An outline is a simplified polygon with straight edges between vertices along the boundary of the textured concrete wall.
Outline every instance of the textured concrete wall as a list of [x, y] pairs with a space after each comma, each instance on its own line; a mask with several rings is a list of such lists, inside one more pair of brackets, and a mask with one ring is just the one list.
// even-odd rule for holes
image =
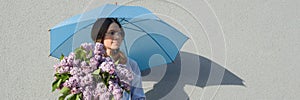
[[[143, 81], [145, 92], [149, 99], [172, 99], [211, 100], [296, 100], [300, 98], [300, 82], [299, 78], [300, 64], [298, 63], [300, 59], [300, 21], [299, 0], [203, 0], [185, 1], [181, 0], [171, 1], [162, 0], [144, 1], [129, 1], [119, 0], [119, 5], [135, 5], [144, 6], [156, 14], [161, 18], [180, 30], [190, 38], [181, 50], [180, 54], [177, 58], [175, 63], [161, 66], [143, 72]], [[58, 92], [51, 92], [51, 84], [53, 80], [53, 65], [59, 61], [52, 57], [48, 57], [50, 45], [50, 35], [47, 30], [65, 19], [88, 10], [107, 3], [113, 3], [116, 1], [84, 0], [7, 0], [0, 3], [1, 12], [0, 19], [1, 22], [0, 51], [1, 70], [0, 75], [0, 94], [1, 100], [40, 100], [47, 99], [52, 100], [58, 98]]]

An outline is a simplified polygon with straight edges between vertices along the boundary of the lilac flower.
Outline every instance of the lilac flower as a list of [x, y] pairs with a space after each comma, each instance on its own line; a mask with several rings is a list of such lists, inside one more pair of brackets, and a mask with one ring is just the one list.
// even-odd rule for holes
[[98, 50], [104, 50], [104, 45], [102, 43], [98, 43], [98, 41], [95, 45], [95, 49]]
[[69, 81], [72, 82], [72, 87], [79, 87], [80, 85], [79, 86], [80, 80], [78, 76], [74, 76], [70, 78]]
[[97, 55], [101, 55], [105, 53], [103, 46], [104, 45], [100, 43], [96, 43], [95, 45], [94, 54]]
[[91, 58], [90, 61], [90, 65], [92, 69], [92, 70], [96, 70], [99, 64], [98, 60], [95, 58]]
[[111, 76], [115, 71], [115, 66], [113, 62], [103, 62], [100, 66], [99, 68], [104, 72], [108, 72]]
[[67, 63], [69, 66], [73, 66], [73, 62], [75, 58], [75, 55], [72, 51], [67, 58]]
[[80, 86], [91, 85], [93, 82], [93, 78], [91, 74], [89, 74], [85, 75], [82, 79], [80, 84], [82, 85]]
[[76, 58], [75, 57], [75, 53], [71, 52], [68, 57], [72, 59]]
[[105, 57], [105, 61], [108, 62], [114, 62], [112, 61], [114, 60], [109, 57]]
[[68, 87], [68, 88], [72, 87], [72, 83], [68, 80], [66, 80], [63, 84], [64, 87]]
[[80, 87], [84, 87], [86, 84], [83, 82], [84, 76], [79, 76], [80, 83]]
[[83, 94], [84, 100], [91, 100], [92, 99], [92, 95], [91, 91], [83, 91]]
[[59, 66], [56, 70], [57, 72], [61, 74], [64, 73], [68, 72], [69, 71], [69, 67], [67, 66]]
[[89, 51], [93, 49], [93, 47], [91, 43], [85, 43], [81, 44], [81, 46], [85, 51]]
[[96, 55], [100, 55], [101, 53], [101, 51], [95, 49], [93, 53]]
[[112, 81], [109, 81], [108, 84], [109, 84], [108, 91], [111, 92], [113, 91], [115, 85], [114, 84]]
[[112, 93], [114, 97], [114, 100], [121, 100], [122, 96], [122, 92], [123, 93], [121, 88], [114, 88], [113, 92]]
[[113, 83], [113, 81], [110, 81], [109, 84], [109, 90], [114, 97], [115, 100], [120, 100], [122, 96], [122, 92], [123, 94], [122, 90], [123, 92], [122, 88], [119, 88], [121, 87], [117, 84], [119, 83]]
[[99, 84], [100, 92], [103, 93], [108, 91], [107, 88], [103, 82], [102, 82], [100, 83]]
[[56, 71], [61, 74], [64, 73], [64, 70], [60, 68]]
[[128, 81], [132, 81], [134, 77], [133, 78], [133, 73], [128, 72], [126, 75], [126, 76], [128, 80]]
[[82, 61], [81, 64], [81, 66], [87, 66], [87, 63], [84, 61]]
[[75, 94], [80, 93], [80, 90], [75, 87], [74, 86], [71, 90], [71, 94]]
[[[69, 79], [68, 79], [60, 85], [59, 90], [63, 87], [67, 87], [71, 89], [71, 94], [83, 93], [83, 98], [81, 98], [85, 100], [96, 99], [105, 100], [109, 100], [111, 95], [116, 100], [121, 100], [122, 96], [124, 90], [129, 91], [130, 89], [130, 82], [132, 81], [134, 73], [130, 69], [126, 69], [126, 65], [121, 64], [115, 65], [114, 60], [110, 57], [106, 57], [103, 55], [105, 52], [103, 44], [97, 42], [94, 47], [91, 43], [82, 43], [81, 47], [87, 54], [85, 62], [80, 59], [75, 59], [76, 54], [72, 52], [67, 56], [62, 59], [59, 64], [56, 64], [53, 66], [56, 72], [60, 74], [66, 73], [70, 73]], [[103, 81], [97, 82], [92, 74], [96, 69], [100, 69], [100, 74], [105, 76], [103, 77], [115, 76], [109, 80], [108, 84], [103, 83]], [[102, 74], [105, 73], [110, 73], [108, 74]]]
[[73, 67], [70, 71], [70, 74], [73, 75], [79, 74], [81, 70], [77, 67]]
[[117, 75], [119, 76], [120, 80], [125, 81], [128, 83], [130, 83], [130, 81], [132, 81], [134, 77], [133, 78], [134, 73], [130, 70], [128, 70], [125, 66], [124, 68], [125, 65], [120, 64], [116, 66], [117, 71], [116, 72]]
[[100, 100], [109, 100], [110, 98], [111, 93], [109, 92], [105, 92], [100, 96]]
[[100, 61], [102, 58], [102, 56], [100, 55], [95, 55], [94, 58], [98, 61]]
[[80, 67], [80, 59], [75, 59], [77, 60], [73, 60], [73, 67]]
[[69, 72], [70, 71], [70, 67], [68, 66], [64, 66], [62, 67], [65, 72]]
[[65, 57], [61, 60], [60, 65], [64, 66], [68, 66], [68, 62], [67, 61], [68, 57]]
[[70, 88], [77, 87], [79, 87], [79, 81], [80, 81], [78, 77], [71, 77], [67, 80], [65, 80], [67, 81], [63, 83], [63, 86]]
[[125, 81], [122, 80], [120, 83], [122, 84], [121, 88], [122, 87], [127, 91], [129, 91], [131, 87], [129, 83]]
[[100, 96], [102, 94], [107, 91], [107, 89], [104, 83], [102, 82], [99, 83], [98, 82], [95, 90], [95, 94], [96, 96]]
[[114, 100], [121, 100], [122, 98], [122, 94], [121, 93], [118, 93], [113, 95], [114, 96]]
[[92, 72], [93, 71], [91, 67], [89, 66], [82, 66], [81, 69], [82, 67], [82, 71], [84, 74], [88, 74]]

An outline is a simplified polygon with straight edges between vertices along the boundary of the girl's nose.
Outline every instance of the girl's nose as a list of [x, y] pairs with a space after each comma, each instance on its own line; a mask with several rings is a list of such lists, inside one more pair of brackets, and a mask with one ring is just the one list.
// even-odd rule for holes
[[114, 39], [118, 39], [121, 38], [121, 33], [119, 32], [115, 32], [117, 33], [113, 34]]

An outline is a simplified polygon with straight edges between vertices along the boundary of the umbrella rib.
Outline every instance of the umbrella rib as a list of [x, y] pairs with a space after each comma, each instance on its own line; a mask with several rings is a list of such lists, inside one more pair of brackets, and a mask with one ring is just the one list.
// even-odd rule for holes
[[139, 30], [132, 28], [128, 28], [130, 27], [122, 26], [125, 28], [130, 29], [135, 31], [144, 32], [144, 31]]
[[159, 43], [147, 32], [142, 28], [133, 23], [132, 23], [125, 19], [125, 21], [133, 25], [141, 30], [146, 33], [149, 37], [155, 41], [158, 45], [166, 54], [173, 63], [172, 57], [171, 59], [170, 55], [165, 51], [167, 50], [163, 49]]
[[[141, 22], [142, 21], [151, 20], [149, 19], [142, 19], [144, 20], [140, 20], [131, 22], [132, 23]], [[130, 23], [129, 22], [128, 20], [125, 21], [128, 22], [128, 23], [124, 23], [123, 25]], [[124, 20], [125, 20], [125, 19], [124, 18]]]

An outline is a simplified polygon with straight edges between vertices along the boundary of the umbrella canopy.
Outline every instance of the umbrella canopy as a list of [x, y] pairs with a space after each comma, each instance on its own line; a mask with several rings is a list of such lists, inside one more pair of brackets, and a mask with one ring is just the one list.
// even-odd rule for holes
[[[137, 6], [123, 6], [108, 4], [80, 14], [76, 15], [62, 22], [50, 29], [50, 56], [54, 57], [59, 58], [61, 54], [67, 55], [75, 49], [80, 46], [81, 43], [87, 42], [94, 43], [90, 36], [93, 24], [95, 23], [98, 18], [117, 18], [121, 24], [125, 32], [125, 36], [120, 49], [129, 57], [136, 60], [141, 70], [143, 70], [155, 66], [163, 64], [173, 62], [182, 46], [188, 38], [183, 34], [179, 31], [156, 16], [151, 12], [145, 8]], [[149, 59], [154, 55], [159, 55], [165, 59]]]

